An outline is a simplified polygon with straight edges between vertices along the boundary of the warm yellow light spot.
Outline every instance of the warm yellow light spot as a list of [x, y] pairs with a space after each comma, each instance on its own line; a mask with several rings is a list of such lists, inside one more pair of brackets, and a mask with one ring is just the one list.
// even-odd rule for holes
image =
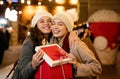
[[56, 8], [55, 6], [54, 14], [60, 12], [64, 12], [65, 10], [66, 9], [62, 6], [57, 6]]
[[3, 5], [5, 3], [2, 1], [0, 1], [0, 5]]
[[21, 0], [21, 3], [25, 3], [25, 0]]
[[8, 3], [11, 4], [12, 4], [12, 0], [8, 0]]
[[25, 13], [29, 14], [34, 12], [34, 8], [31, 6], [25, 6], [24, 11]]
[[35, 8], [35, 7], [28, 5], [30, 6], [25, 6], [22, 11], [22, 18], [23, 16], [22, 21], [25, 21], [29, 19], [31, 20], [31, 18], [32, 18], [34, 14], [36, 9]]
[[31, 3], [31, 1], [29, 0], [27, 0], [27, 5], [30, 5]]
[[54, 1], [58, 4], [64, 4], [65, 2], [65, 0], [56, 0]]
[[52, 0], [47, 0], [50, 2], [52, 2]]
[[17, 12], [20, 14], [22, 14], [22, 11]]
[[75, 5], [77, 5], [78, 1], [79, 0], [70, 0], [70, 2], [69, 0], [70, 4]]
[[36, 12], [40, 11], [38, 10], [43, 10], [47, 11], [47, 7], [45, 6], [37, 6], [36, 8]]
[[41, 5], [43, 3], [39, 2], [38, 1], [38, 5]]

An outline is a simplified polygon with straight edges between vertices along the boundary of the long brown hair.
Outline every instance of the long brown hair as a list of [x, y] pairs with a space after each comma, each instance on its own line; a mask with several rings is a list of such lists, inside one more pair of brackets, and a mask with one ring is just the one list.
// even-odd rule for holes
[[34, 46], [41, 45], [42, 45], [42, 41], [44, 38], [44, 36], [40, 30], [36, 27], [30, 27], [27, 32], [26, 35], [29, 31], [29, 35], [26, 36], [31, 39], [33, 42]]
[[[26, 36], [29, 37], [33, 42], [34, 46], [42, 45], [42, 40], [47, 38], [44, 36], [44, 35], [37, 27], [37, 26], [33, 27], [30, 27], [27, 32], [26, 35], [29, 31], [30, 34]], [[52, 32], [51, 32], [48, 38], [50, 38], [48, 39], [47, 40], [49, 41], [51, 37], [52, 36]]]

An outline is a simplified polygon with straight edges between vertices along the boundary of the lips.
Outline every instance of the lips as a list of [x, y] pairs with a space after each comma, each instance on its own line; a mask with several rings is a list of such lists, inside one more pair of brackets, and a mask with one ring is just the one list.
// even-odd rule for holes
[[58, 30], [53, 30], [52, 32], [55, 34], [59, 34], [61, 32]]
[[45, 26], [42, 28], [47, 30], [51, 28], [48, 26]]

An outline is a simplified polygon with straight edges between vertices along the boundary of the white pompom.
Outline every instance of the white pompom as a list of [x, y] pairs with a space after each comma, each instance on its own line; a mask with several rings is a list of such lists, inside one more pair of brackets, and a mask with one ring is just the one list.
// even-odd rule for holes
[[107, 48], [108, 44], [108, 43], [107, 39], [103, 36], [100, 36], [96, 37], [94, 41], [94, 45], [95, 49], [100, 50], [105, 50]]
[[65, 12], [69, 15], [70, 15], [74, 22], [78, 20], [78, 14], [76, 8], [71, 8], [73, 9], [69, 9]]

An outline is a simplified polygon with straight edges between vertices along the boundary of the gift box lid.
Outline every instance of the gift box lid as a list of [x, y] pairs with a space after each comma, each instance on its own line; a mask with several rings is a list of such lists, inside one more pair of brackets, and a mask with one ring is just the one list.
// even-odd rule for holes
[[43, 57], [47, 63], [48, 63], [50, 67], [58, 66], [59, 65], [69, 63], [67, 62], [72, 60], [72, 59], [67, 57], [67, 55], [68, 53], [61, 48], [58, 44], [53, 44], [49, 45], [41, 46], [36, 46], [35, 49], [35, 51], [38, 51], [40, 49], [44, 52], [44, 56]]

